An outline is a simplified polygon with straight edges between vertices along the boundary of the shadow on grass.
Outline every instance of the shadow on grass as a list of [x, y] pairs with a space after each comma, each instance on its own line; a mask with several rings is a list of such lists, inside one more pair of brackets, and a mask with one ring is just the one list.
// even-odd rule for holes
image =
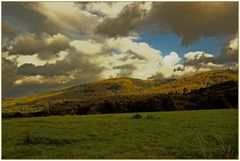
[[26, 135], [21, 143], [17, 145], [35, 145], [39, 144], [46, 145], [61, 146], [75, 143], [77, 141], [70, 139], [56, 138], [52, 138], [44, 137], [36, 136]]
[[138, 114], [134, 114], [134, 115], [130, 117], [133, 119], [142, 119], [142, 115]]

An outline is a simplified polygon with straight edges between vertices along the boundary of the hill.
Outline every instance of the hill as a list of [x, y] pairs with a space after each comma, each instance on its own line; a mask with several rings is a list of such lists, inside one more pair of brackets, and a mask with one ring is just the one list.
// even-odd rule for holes
[[[218, 95], [221, 93], [229, 93], [223, 95], [230, 95], [229, 87], [230, 88], [234, 89], [234, 97], [236, 97], [238, 92], [238, 71], [224, 70], [220, 71], [213, 71], [201, 73], [192, 76], [179, 79], [148, 80], [125, 78], [108, 79], [85, 84], [62, 90], [47, 93], [28, 97], [19, 98], [11, 100], [2, 100], [2, 107], [3, 113], [16, 112], [20, 112], [27, 113], [43, 111], [53, 114], [68, 114], [75, 113], [79, 114], [98, 113], [106, 113], [144, 111], [175, 110], [179, 110], [186, 109], [186, 104], [183, 100], [187, 101], [191, 97], [201, 95], [201, 92], [195, 92], [198, 91], [205, 91], [202, 93], [208, 93], [203, 97], [206, 98], [213, 91], [217, 91], [213, 94]], [[226, 86], [224, 82], [228, 84], [228, 89], [218, 88], [215, 90], [216, 85], [221, 86]], [[224, 105], [218, 108], [226, 108]], [[231, 108], [233, 103], [230, 101]], [[207, 99], [204, 101], [210, 103]]]

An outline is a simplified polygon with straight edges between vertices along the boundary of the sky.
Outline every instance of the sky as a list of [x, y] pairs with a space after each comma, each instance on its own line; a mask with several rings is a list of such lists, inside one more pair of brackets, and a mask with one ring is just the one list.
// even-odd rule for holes
[[123, 77], [145, 79], [155, 79], [178, 78], [206, 71], [228, 69], [238, 70], [238, 2], [115, 2], [58, 2], [2, 2], [2, 98], [11, 98], [24, 96], [61, 89], [84, 83], [111, 78], [118, 78]]

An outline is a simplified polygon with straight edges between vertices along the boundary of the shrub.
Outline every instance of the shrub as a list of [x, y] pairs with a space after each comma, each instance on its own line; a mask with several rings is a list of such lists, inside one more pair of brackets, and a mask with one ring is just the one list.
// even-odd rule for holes
[[152, 115], [148, 115], [147, 118], [148, 119], [154, 119], [156, 118]]
[[74, 143], [76, 141], [72, 139], [56, 138], [41, 137], [39, 136], [33, 136], [29, 134], [27, 134], [24, 138], [22, 142], [22, 143], [18, 144], [21, 145], [31, 145], [29, 144], [35, 145], [40, 144], [44, 145], [61, 146]]
[[142, 117], [142, 115], [138, 114], [136, 114], [131, 117], [134, 119], [141, 119]]
[[15, 112], [13, 115], [13, 117], [22, 117], [22, 113], [20, 112]]

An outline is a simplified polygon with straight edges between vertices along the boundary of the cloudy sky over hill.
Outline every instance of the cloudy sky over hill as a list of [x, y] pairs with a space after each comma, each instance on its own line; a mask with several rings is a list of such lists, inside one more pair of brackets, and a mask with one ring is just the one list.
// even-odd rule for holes
[[68, 87], [82, 83], [109, 78], [126, 77], [145, 79], [156, 79], [182, 76], [215, 69], [238, 69], [238, 2], [232, 2], [144, 2], [78, 2], [2, 2], [2, 93], [4, 98], [20, 96]]

